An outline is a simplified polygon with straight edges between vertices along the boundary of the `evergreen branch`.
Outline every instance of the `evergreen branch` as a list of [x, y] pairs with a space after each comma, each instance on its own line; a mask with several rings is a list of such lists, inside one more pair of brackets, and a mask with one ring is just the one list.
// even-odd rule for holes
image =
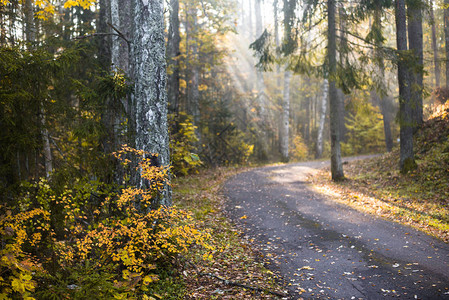
[[[379, 48], [385, 50], [394, 51], [395, 53], [396, 49], [389, 47], [376, 45], [375, 43], [371, 42], [360, 36], [349, 31], [340, 29], [338, 29], [336, 30], [340, 32], [343, 34], [347, 34], [359, 40], [360, 40], [369, 45], [370, 46], [365, 46], [352, 42], [351, 43], [351, 44], [356, 45], [370, 49]], [[339, 38], [341, 37], [339, 36], [338, 36]], [[371, 46], [373, 47], [368, 47]]]

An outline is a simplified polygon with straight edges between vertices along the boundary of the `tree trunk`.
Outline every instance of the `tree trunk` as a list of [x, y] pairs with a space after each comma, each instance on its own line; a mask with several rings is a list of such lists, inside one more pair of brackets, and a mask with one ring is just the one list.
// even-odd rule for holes
[[320, 118], [317, 137], [317, 141], [316, 158], [320, 158], [322, 157], [323, 149], [323, 143], [324, 127], [325, 123], [327, 106], [328, 94], [328, 90], [329, 86], [328, 79], [324, 79], [323, 84], [323, 94], [321, 103], [321, 107]]
[[189, 69], [187, 73], [187, 113], [193, 117], [193, 123], [196, 127], [195, 132], [198, 138], [200, 138], [199, 129], [198, 131], [200, 120], [199, 93], [199, 52], [198, 50], [200, 41], [198, 39], [197, 9], [192, 2], [188, 8], [187, 21], [186, 19], [187, 25], [188, 38], [187, 42], [188, 48], [188, 64], [186, 64]]
[[[375, 60], [377, 64], [379, 79], [381, 83], [382, 90], [374, 91], [379, 100], [378, 103], [381, 109], [381, 113], [383, 118], [384, 132], [386, 148], [388, 152], [391, 152], [393, 147], [393, 143], [391, 131], [391, 120], [389, 108], [389, 99], [383, 89], [385, 88], [385, 84], [384, 80], [385, 76], [385, 69], [384, 64], [383, 55], [381, 51], [382, 45], [382, 36], [378, 36], [375, 41], [375, 47], [374, 52]], [[374, 11], [373, 25], [373, 30], [377, 31], [380, 35], [382, 33], [381, 12], [381, 7], [379, 4]]]
[[411, 106], [411, 91], [409, 75], [410, 73], [404, 53], [407, 51], [407, 34], [406, 17], [405, 0], [396, 0], [395, 5], [396, 32], [398, 56], [398, 72], [399, 94], [399, 99], [400, 109], [399, 113], [400, 125], [400, 168], [402, 173], [405, 173], [417, 167], [414, 159], [413, 144], [413, 118]]
[[179, 66], [180, 44], [180, 33], [179, 28], [180, 24], [179, 19], [179, 0], [171, 0], [170, 3], [171, 9], [170, 13], [169, 26], [168, 38], [167, 47], [167, 53], [169, 64], [169, 68], [171, 72], [169, 72], [167, 86], [168, 84], [168, 99], [170, 112], [177, 115], [179, 112]]
[[335, 80], [337, 63], [336, 58], [337, 53], [336, 50], [336, 22], [335, 18], [336, 14], [336, 5], [335, 0], [328, 0], [328, 58], [327, 56], [329, 67], [329, 92], [330, 114], [330, 124], [331, 146], [331, 169], [332, 179], [335, 181], [344, 180], [344, 175], [341, 158], [340, 133], [340, 128], [339, 123], [340, 115], [338, 91], [337, 89]]
[[[127, 0], [110, 0], [110, 7], [111, 15], [110, 13], [111, 23], [114, 28], [109, 30], [116, 34], [116, 29], [127, 38], [130, 39], [131, 35], [130, 29], [132, 25], [131, 18], [131, 11], [130, 2]], [[113, 36], [111, 43], [111, 59], [112, 69], [116, 71], [119, 70], [123, 71], [127, 76], [130, 72], [129, 67], [129, 46], [126, 40], [121, 37], [117, 36]]]
[[410, 50], [412, 50], [414, 54], [414, 62], [416, 65], [413, 72], [410, 73], [411, 94], [412, 106], [411, 105], [413, 120], [413, 125], [415, 130], [422, 125], [423, 119], [423, 99], [422, 95], [423, 91], [423, 40], [422, 17], [422, 10], [420, 1], [414, 1], [418, 3], [409, 3], [407, 6], [408, 28], [408, 37]]
[[[136, 149], [156, 154], [149, 157], [155, 166], [169, 166], [170, 162], [169, 155], [169, 143], [167, 114], [166, 73], [165, 40], [164, 35], [163, 0], [136, 0], [133, 12], [134, 21], [132, 51], [131, 57], [132, 61], [132, 71], [134, 82], [134, 97], [133, 102], [136, 118], [135, 131], [135, 139]], [[171, 189], [167, 184], [162, 190], [162, 197], [157, 204], [166, 205], [171, 205]], [[148, 185], [140, 175], [136, 183], [138, 187], [144, 187]]]
[[[343, 68], [347, 68], [347, 58], [348, 44], [346, 30], [347, 25], [346, 24], [346, 12], [344, 7], [344, 3], [340, 2], [338, 5], [339, 22], [340, 40], [340, 52], [338, 53], [340, 64]], [[339, 119], [339, 123], [340, 141], [346, 141], [345, 138], [347, 130], [346, 131], [345, 116], [345, 100], [346, 96], [342, 89], [338, 87], [338, 101], [339, 113], [338, 111]]]
[[48, 131], [46, 127], [46, 124], [44, 111], [41, 107], [40, 118], [42, 127], [41, 128], [41, 133], [43, 144], [43, 150], [44, 162], [46, 178], [50, 179], [52, 171], [53, 171], [53, 160], [50, 143], [50, 139]]
[[449, 88], [449, 0], [444, 0], [444, 6], [445, 4], [444, 13], [444, 24], [445, 42], [446, 62], [446, 88]]
[[[275, 0], [273, 4], [274, 16], [274, 33], [275, 37], [276, 53], [277, 58], [278, 56], [278, 52], [280, 45], [279, 31], [278, 12], [278, 0]], [[276, 90], [278, 90], [281, 85], [280, 68], [280, 64], [276, 63], [276, 70], [277, 86]]]
[[248, 27], [248, 35], [251, 42], [254, 38], [253, 25], [253, 16], [252, 1], [254, 0], [248, 0], [249, 10]]
[[261, 8], [261, 4], [262, 0], [255, 0], [255, 15], [256, 27], [255, 25], [256, 33], [256, 38], [259, 38], [262, 34], [263, 30], [262, 19]]
[[280, 150], [282, 158], [282, 161], [287, 162], [289, 159], [289, 122], [290, 100], [290, 86], [291, 72], [285, 69], [284, 76], [284, 87], [282, 107], [281, 121], [280, 140]]
[[440, 68], [438, 56], [438, 49], [436, 35], [436, 27], [434, 13], [433, 5], [433, 1], [431, 0], [429, 2], [430, 23], [431, 25], [431, 32], [432, 46], [434, 62], [435, 85], [436, 89], [440, 87]]
[[24, 7], [25, 27], [25, 37], [27, 42], [31, 44], [34, 44], [36, 40], [36, 33], [34, 23], [34, 16], [33, 1], [31, 0], [25, 0]]
[[[111, 62], [111, 36], [103, 36], [98, 38], [99, 42], [98, 49], [98, 59], [102, 68], [105, 70], [109, 69]], [[109, 33], [110, 29], [107, 23], [110, 22], [110, 13], [111, 9], [110, 4], [111, 1], [107, 0], [99, 0], [99, 11], [98, 24], [97, 31], [101, 33]], [[64, 35], [66, 39], [71, 39], [66, 31]], [[64, 15], [64, 18], [67, 19], [67, 15]], [[59, 13], [63, 14], [63, 10]], [[65, 20], [62, 20], [63, 23]]]
[[[40, 131], [43, 145], [42, 146], [42, 152], [44, 160], [44, 165], [46, 178], [50, 179], [53, 168], [53, 159], [51, 149], [49, 134], [47, 128], [45, 114], [44, 104], [42, 101], [39, 106], [39, 117], [41, 125], [41, 130]], [[24, 6], [25, 28], [25, 37], [28, 44], [28, 49], [33, 49], [36, 42], [36, 32], [34, 20], [34, 13], [33, 2], [30, 0], [25, 0]]]

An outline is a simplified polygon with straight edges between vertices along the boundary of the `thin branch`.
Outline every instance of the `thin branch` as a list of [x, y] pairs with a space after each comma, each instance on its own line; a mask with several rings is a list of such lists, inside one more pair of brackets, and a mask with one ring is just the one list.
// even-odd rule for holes
[[90, 34], [76, 37], [72, 38], [78, 40], [82, 39], [94, 37], [101, 36], [111, 36], [109, 35], [121, 37], [119, 34], [113, 33], [92, 33], [94, 34]]
[[118, 36], [119, 36], [123, 39], [128, 43], [128, 46], [130, 46], [131, 42], [127, 37], [112, 24], [108, 22], [107, 25], [110, 26], [113, 30], [117, 32]]
[[234, 281], [228, 280], [217, 275], [210, 273], [208, 273], [200, 272], [198, 267], [191, 261], [183, 257], [187, 263], [188, 263], [195, 269], [196, 273], [200, 276], [205, 276], [217, 279], [221, 281], [225, 284], [231, 286], [235, 286], [244, 288], [259, 292], [264, 292], [281, 297], [288, 297], [288, 295], [284, 293], [269, 290], [264, 288], [256, 287], [251, 286]]
[[206, 276], [217, 279], [221, 281], [225, 284], [227, 285], [241, 287], [247, 289], [254, 290], [252, 291], [271, 293], [269, 294], [275, 295], [279, 297], [287, 297], [288, 295], [278, 292], [258, 287], [255, 287], [244, 284], [239, 283], [234, 281], [228, 280], [217, 275], [215, 275], [211, 273], [205, 273], [199, 272], [198, 275], [202, 276]]

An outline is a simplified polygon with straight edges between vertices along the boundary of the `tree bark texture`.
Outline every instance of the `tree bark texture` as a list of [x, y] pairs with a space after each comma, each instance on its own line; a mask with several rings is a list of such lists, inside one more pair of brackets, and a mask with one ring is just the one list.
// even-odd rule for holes
[[31, 0], [25, 0], [24, 5], [25, 28], [25, 37], [27, 42], [31, 44], [34, 44], [36, 40], [36, 33], [34, 21], [34, 16], [33, 1]]
[[[109, 69], [111, 62], [111, 35], [104, 35], [106, 36], [99, 37], [98, 56], [100, 64], [104, 70]], [[109, 0], [99, 0], [99, 14], [97, 31], [103, 33], [109, 33], [111, 29], [107, 24], [110, 20], [110, 5], [111, 5]]]
[[[346, 17], [347, 19], [344, 3], [340, 2], [338, 5], [339, 25], [340, 37], [339, 35], [340, 41], [340, 50], [338, 54], [339, 59], [340, 63], [340, 66], [344, 68], [347, 67], [347, 59], [348, 43], [346, 31], [347, 30]], [[339, 123], [340, 141], [345, 141], [346, 132], [347, 132], [345, 121], [345, 112], [346, 114], [345, 103], [346, 96], [341, 88], [338, 88], [338, 101], [339, 113], [338, 111], [339, 119]]]
[[438, 56], [438, 48], [436, 34], [436, 27], [434, 13], [433, 5], [433, 1], [431, 0], [429, 2], [429, 13], [431, 28], [431, 33], [432, 47], [434, 63], [435, 86], [437, 88], [441, 87], [440, 86], [440, 68]]
[[46, 123], [44, 111], [42, 108], [40, 114], [41, 126], [42, 124], [41, 133], [43, 145], [43, 149], [44, 163], [46, 178], [50, 180], [51, 174], [53, 171], [53, 158], [51, 150], [49, 133], [46, 127]]
[[171, 9], [170, 13], [169, 26], [167, 48], [167, 55], [168, 57], [170, 74], [168, 76], [168, 95], [169, 109], [171, 113], [178, 114], [179, 112], [179, 84], [180, 74], [179, 67], [180, 43], [180, 33], [179, 28], [180, 24], [179, 17], [179, 0], [171, 0], [170, 3]]
[[284, 76], [284, 88], [282, 106], [281, 122], [280, 139], [280, 150], [283, 162], [287, 162], [289, 159], [289, 123], [290, 101], [290, 86], [291, 72], [285, 69]]
[[[131, 9], [130, 5], [129, 0], [111, 0], [110, 5], [111, 25], [115, 27], [110, 30], [114, 33], [118, 33], [114, 30], [117, 29], [122, 34], [129, 39], [131, 38]], [[117, 36], [113, 36], [111, 44], [111, 57], [112, 69], [116, 71], [121, 69], [125, 74], [129, 74], [129, 49], [127, 41], [122, 38], [124, 37]]]
[[[133, 104], [135, 109], [136, 122], [135, 127], [135, 140], [136, 148], [155, 154], [151, 157], [153, 165], [160, 166], [169, 166], [170, 162], [169, 155], [169, 141], [167, 115], [166, 72], [165, 41], [164, 35], [163, 0], [135, 0], [133, 13], [134, 24], [133, 31], [132, 58], [133, 78], [135, 83]], [[171, 205], [171, 188], [165, 185], [159, 205]], [[141, 177], [137, 181], [137, 186], [142, 187], [147, 185]]]
[[[384, 134], [386, 147], [387, 151], [391, 153], [393, 146], [393, 141], [391, 131], [391, 117], [389, 109], [390, 105], [389, 104], [390, 101], [385, 92], [383, 91], [385, 84], [384, 77], [385, 79], [385, 69], [383, 55], [381, 51], [382, 45], [382, 39], [379, 37], [375, 42], [374, 54], [378, 72], [379, 76], [380, 83], [382, 90], [380, 91], [374, 91], [375, 95], [378, 99], [378, 105], [380, 106], [383, 119]], [[382, 34], [381, 11], [381, 7], [379, 4], [374, 11], [373, 22], [374, 31], [375, 30]]]
[[402, 173], [406, 173], [415, 167], [413, 147], [413, 118], [411, 106], [411, 94], [410, 79], [409, 77], [410, 71], [407, 65], [406, 58], [403, 57], [405, 51], [407, 51], [407, 36], [406, 15], [405, 0], [396, 0], [395, 6], [396, 33], [398, 56], [398, 72], [399, 94], [399, 103], [400, 109], [399, 113], [400, 125], [400, 168]]
[[199, 102], [200, 98], [199, 89], [199, 50], [198, 29], [198, 12], [195, 3], [189, 3], [186, 19], [186, 30], [188, 33], [186, 40], [188, 48], [188, 61], [189, 71], [187, 74], [187, 113], [193, 117], [193, 123], [196, 127], [195, 132], [197, 137], [201, 140], [199, 130], [198, 131], [200, 120], [200, 106]]
[[323, 95], [321, 101], [321, 105], [320, 118], [317, 137], [317, 141], [316, 158], [321, 158], [323, 151], [323, 143], [324, 127], [326, 118], [326, 114], [328, 98], [328, 92], [329, 86], [328, 79], [324, 79], [323, 84]]
[[336, 181], [344, 179], [344, 175], [341, 158], [340, 131], [339, 121], [340, 117], [339, 101], [338, 92], [335, 80], [337, 63], [336, 58], [337, 54], [336, 49], [336, 4], [335, 0], [327, 0], [328, 8], [328, 58], [327, 56], [329, 67], [329, 92], [330, 114], [330, 124], [331, 146], [331, 169], [332, 179]]
[[[46, 178], [50, 179], [53, 168], [53, 158], [51, 149], [50, 140], [49, 134], [47, 129], [45, 113], [44, 104], [42, 100], [39, 105], [39, 112], [40, 128], [40, 133], [42, 141], [42, 152], [44, 160], [44, 165]], [[36, 30], [34, 20], [34, 11], [33, 2], [30, 0], [25, 0], [24, 6], [25, 28], [25, 37], [28, 44], [28, 49], [33, 49], [36, 42]]]
[[446, 75], [446, 88], [449, 88], [449, 0], [444, 0], [445, 7], [444, 12], [444, 23], [445, 43], [446, 63], [446, 71], [445, 69]]
[[409, 48], [413, 51], [414, 57], [413, 62], [415, 65], [412, 72], [410, 73], [411, 95], [412, 104], [411, 106], [415, 131], [423, 123], [423, 70], [424, 66], [423, 61], [423, 40], [422, 17], [421, 1], [413, 1], [409, 0], [409, 4], [407, 5], [408, 33]]

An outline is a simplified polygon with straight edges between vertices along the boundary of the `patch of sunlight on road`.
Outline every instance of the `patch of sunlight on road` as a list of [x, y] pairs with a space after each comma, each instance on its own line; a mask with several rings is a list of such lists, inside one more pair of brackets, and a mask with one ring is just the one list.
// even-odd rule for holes
[[293, 166], [277, 170], [273, 170], [270, 172], [272, 176], [269, 177], [271, 180], [282, 184], [300, 182], [306, 182], [309, 175], [315, 175], [319, 170], [310, 167], [302, 166]]

